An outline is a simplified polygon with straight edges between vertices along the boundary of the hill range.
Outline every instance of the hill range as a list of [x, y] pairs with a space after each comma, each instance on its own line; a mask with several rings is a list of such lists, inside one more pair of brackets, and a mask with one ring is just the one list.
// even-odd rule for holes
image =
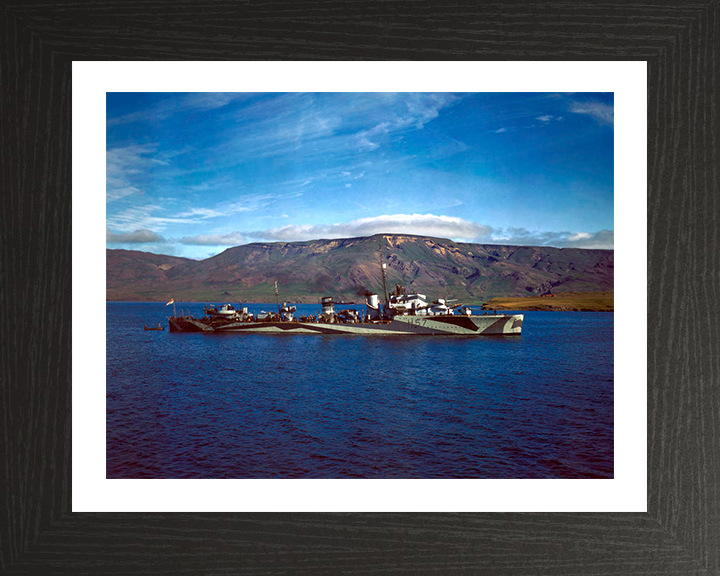
[[380, 234], [369, 237], [298, 242], [254, 243], [230, 248], [215, 256], [201, 261], [137, 251], [107, 249], [106, 254], [106, 300], [111, 301], [164, 301], [173, 298], [178, 301], [233, 302], [271, 302], [275, 301], [274, 282], [278, 282], [281, 300], [291, 302], [318, 302], [322, 296], [333, 296], [336, 300], [362, 302], [366, 293], [383, 293], [379, 259], [387, 263], [387, 287], [390, 292], [398, 282], [431, 298], [456, 298], [467, 304], [480, 304], [494, 297], [512, 297], [575, 293], [612, 292], [614, 281], [614, 251], [608, 250], [475, 244], [429, 237], [395, 234]]

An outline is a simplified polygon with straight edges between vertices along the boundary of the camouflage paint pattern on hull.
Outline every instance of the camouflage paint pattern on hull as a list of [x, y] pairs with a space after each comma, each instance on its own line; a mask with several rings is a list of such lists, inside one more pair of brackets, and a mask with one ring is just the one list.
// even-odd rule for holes
[[228, 332], [237, 333], [241, 332], [258, 333], [292, 333], [301, 334], [305, 333], [367, 335], [492, 335], [502, 336], [521, 334], [523, 319], [522, 313], [514, 315], [493, 315], [471, 316], [452, 315], [436, 316], [397, 316], [388, 323], [322, 323], [291, 321], [287, 322], [264, 322], [260, 321], [240, 322], [230, 322], [212, 325], [193, 318], [184, 317], [178, 318], [169, 318], [170, 332], [204, 332], [223, 333]]

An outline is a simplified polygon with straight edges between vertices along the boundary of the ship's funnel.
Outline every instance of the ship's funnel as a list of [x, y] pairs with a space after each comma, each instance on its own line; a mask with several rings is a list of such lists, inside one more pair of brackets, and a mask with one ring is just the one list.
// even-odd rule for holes
[[371, 294], [366, 298], [367, 313], [371, 320], [376, 320], [380, 318], [379, 299], [378, 294]]
[[322, 314], [327, 315], [334, 315], [334, 305], [332, 297], [323, 297], [321, 300], [322, 310]]

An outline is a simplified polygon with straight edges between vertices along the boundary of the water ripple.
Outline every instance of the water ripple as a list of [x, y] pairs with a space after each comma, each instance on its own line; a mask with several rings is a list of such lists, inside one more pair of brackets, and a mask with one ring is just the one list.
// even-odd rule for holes
[[[166, 310], [161, 304], [107, 303], [107, 478], [612, 478], [613, 469], [613, 314], [526, 312], [523, 337], [504, 339], [483, 338], [351, 337], [319, 335], [223, 335], [144, 333], [141, 326], [163, 321]], [[199, 311], [199, 305], [183, 304], [183, 308]]]

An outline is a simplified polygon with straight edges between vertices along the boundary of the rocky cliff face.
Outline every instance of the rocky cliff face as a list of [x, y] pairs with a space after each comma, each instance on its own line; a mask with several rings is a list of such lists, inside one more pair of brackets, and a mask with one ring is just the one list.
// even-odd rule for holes
[[283, 243], [256, 243], [231, 248], [214, 257], [201, 261], [137, 252], [107, 250], [107, 300], [163, 300], [172, 296], [177, 300], [274, 301], [273, 284], [277, 279], [283, 300], [297, 302], [316, 302], [321, 296], [330, 295], [343, 300], [363, 301], [362, 295], [367, 291], [382, 294], [380, 258], [387, 263], [386, 273], [388, 290], [400, 283], [431, 298], [454, 297], [468, 303], [478, 303], [496, 296], [516, 296], [552, 293], [613, 291], [614, 251], [457, 243], [450, 240], [418, 236], [385, 234], [370, 237]]

